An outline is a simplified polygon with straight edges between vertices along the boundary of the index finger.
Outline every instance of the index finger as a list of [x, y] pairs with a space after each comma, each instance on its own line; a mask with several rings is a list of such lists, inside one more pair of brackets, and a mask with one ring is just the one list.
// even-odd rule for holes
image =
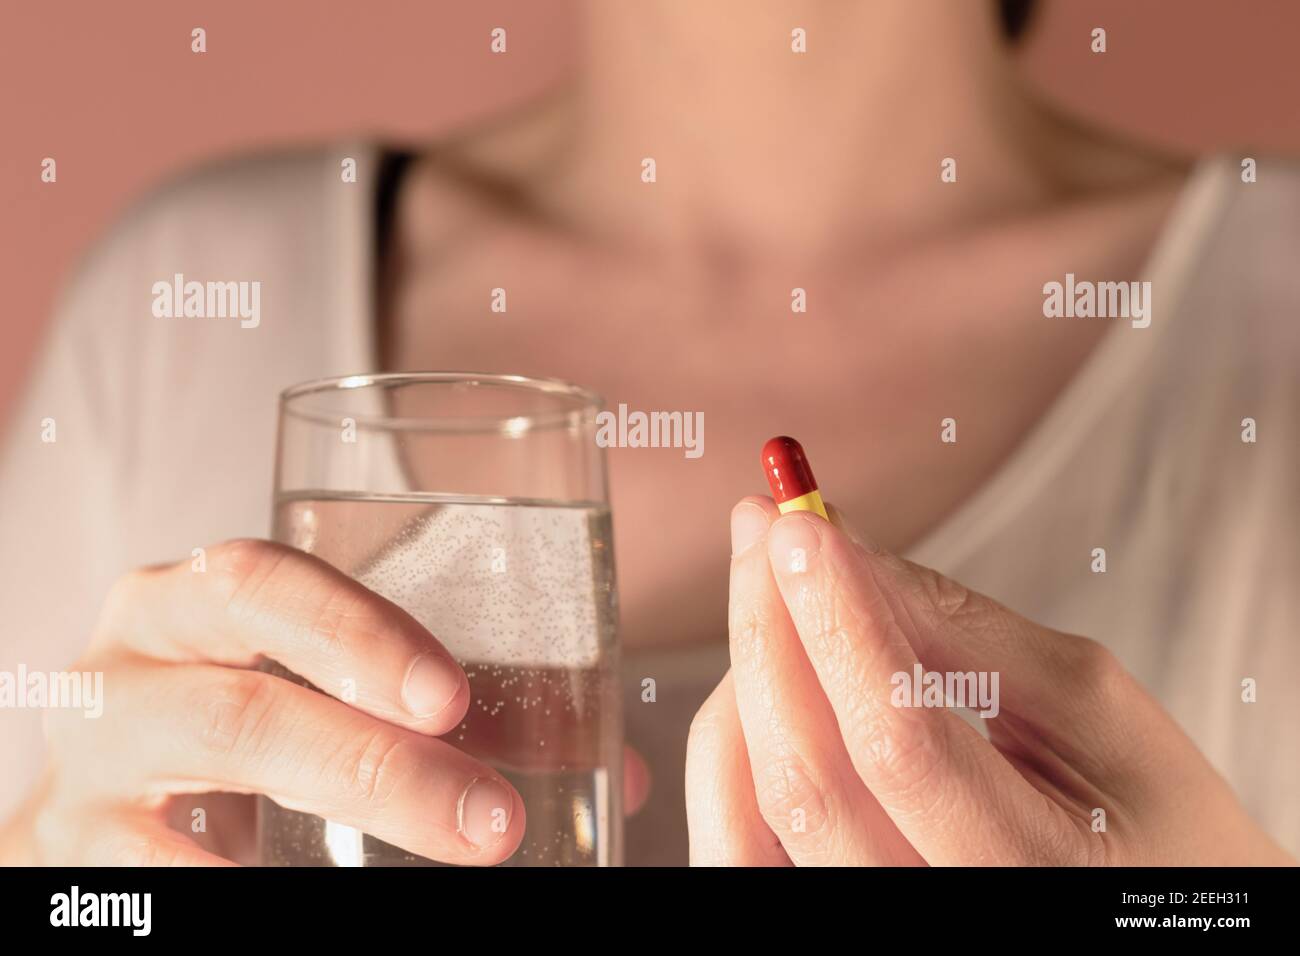
[[132, 572], [116, 584], [106, 605], [95, 640], [99, 648], [115, 643], [154, 659], [182, 663], [207, 662], [249, 667], [264, 655], [318, 688], [383, 720], [429, 734], [443, 734], [457, 726], [465, 716], [470, 697], [468, 679], [448, 651], [408, 613], [318, 558], [270, 541], [248, 539], [228, 542], [209, 549], [201, 572], [187, 562]]

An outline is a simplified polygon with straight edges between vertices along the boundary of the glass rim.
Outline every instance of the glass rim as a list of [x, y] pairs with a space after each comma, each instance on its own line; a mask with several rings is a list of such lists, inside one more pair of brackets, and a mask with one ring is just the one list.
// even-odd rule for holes
[[281, 415], [321, 423], [335, 424], [337, 412], [328, 414], [295, 407], [296, 400], [318, 393], [423, 385], [445, 385], [466, 384], [518, 389], [528, 393], [554, 395], [576, 400], [574, 407], [540, 414], [492, 415], [459, 418], [380, 416], [352, 413], [347, 415], [360, 427], [374, 427], [389, 431], [472, 432], [494, 431], [516, 437], [535, 428], [581, 424], [589, 412], [592, 420], [606, 406], [603, 397], [597, 392], [560, 379], [510, 374], [455, 371], [417, 371], [358, 374], [319, 378], [292, 385], [282, 390], [278, 398]]

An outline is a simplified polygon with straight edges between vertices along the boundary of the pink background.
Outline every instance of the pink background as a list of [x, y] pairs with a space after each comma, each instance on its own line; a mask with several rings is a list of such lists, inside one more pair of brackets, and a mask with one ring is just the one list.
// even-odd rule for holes
[[[0, 27], [0, 89], [4, 98], [5, 149], [0, 150], [0, 280], [9, 294], [0, 364], [0, 416], [18, 388], [62, 277], [84, 249], [126, 204], [160, 179], [207, 158], [283, 143], [361, 133], [406, 140], [432, 136], [541, 91], [561, 77], [574, 57], [576, 24], [570, 3], [533, 0], [321, 3], [316, 0], [224, 0], [218, 3], [136, 0], [126, 4], [42, 0], [38, 3], [7, 4]], [[1048, 96], [1087, 116], [1158, 142], [1199, 150], [1239, 145], [1250, 154], [1300, 151], [1300, 72], [1294, 64], [1294, 39], [1300, 35], [1300, 5], [1289, 0], [1145, 0], [1045, 0], [1025, 55], [1025, 67]], [[489, 54], [489, 30], [497, 25], [509, 30], [509, 54]], [[1108, 30], [1108, 52], [1102, 57], [1089, 52], [1089, 31], [1096, 25]], [[207, 28], [208, 53], [190, 53], [190, 29]], [[58, 162], [58, 183], [40, 182], [40, 163], [48, 155]]]

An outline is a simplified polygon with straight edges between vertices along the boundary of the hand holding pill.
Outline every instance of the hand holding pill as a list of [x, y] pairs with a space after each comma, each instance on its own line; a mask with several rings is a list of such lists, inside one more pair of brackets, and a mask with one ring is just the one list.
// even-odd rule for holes
[[[686, 787], [692, 863], [699, 865], [1047, 865], [1284, 864], [1293, 861], [1253, 822], [1224, 781], [1174, 722], [1100, 642], [1044, 628], [948, 578], [881, 550], [853, 533], [832, 506], [819, 512], [820, 497], [799, 443], [783, 438], [767, 443], [762, 457], [772, 480], [771, 458], [786, 470], [769, 498], [747, 497], [733, 508], [729, 624], [732, 668], [696, 716], [689, 743]], [[785, 478], [806, 472], [808, 487], [787, 487]], [[986, 715], [964, 719], [955, 704]]]

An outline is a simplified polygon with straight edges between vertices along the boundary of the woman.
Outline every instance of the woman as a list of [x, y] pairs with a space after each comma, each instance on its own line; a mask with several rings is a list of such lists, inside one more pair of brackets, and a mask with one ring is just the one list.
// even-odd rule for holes
[[[17, 660], [61, 666], [95, 635], [76, 669], [105, 671], [113, 723], [53, 720], [45, 771], [32, 720], [14, 728], [19, 779], [33, 787], [4, 830], [6, 860], [216, 862], [242, 854], [225, 825], [200, 845], [165, 828], [165, 796], [184, 791], [262, 792], [441, 860], [497, 863], [520, 839], [519, 799], [501, 778], [437, 739], [466, 707], [464, 677], [428, 634], [395, 622], [392, 607], [313, 561], [259, 542], [214, 547], [200, 582], [184, 564], [119, 577], [125, 570], [266, 528], [265, 504], [275, 393], [293, 381], [372, 368], [486, 368], [569, 378], [635, 408], [705, 412], [707, 455], [623, 449], [611, 457], [629, 684], [656, 678], [655, 704], [628, 695], [629, 738], [650, 762], [655, 793], [630, 828], [630, 863], [685, 860], [680, 783], [689, 720], [708, 696], [691, 753], [691, 838], [703, 862], [1276, 861], [1298, 848], [1297, 698], [1269, 679], [1296, 670], [1295, 376], [1296, 341], [1285, 320], [1300, 293], [1289, 265], [1300, 221], [1300, 178], [1278, 163], [1247, 185], [1233, 162], [1192, 164], [1123, 142], [1043, 108], [1019, 85], [993, 8], [937, 1], [766, 6], [588, 3], [584, 69], [574, 86], [522, 115], [408, 158], [358, 146], [223, 166], [158, 193], [95, 252], [72, 289], [3, 461], [0, 496], [23, 504], [2, 544], [8, 648]], [[923, 734], [874, 736], [853, 699], [879, 699], [881, 644], [940, 668], [952, 619], [974, 621], [1015, 655], [951, 658], [954, 668], [1006, 671], [1008, 712], [1062, 752], [998, 754], [924, 709]], [[748, 501], [733, 515], [731, 678], [722, 642], [721, 509], [754, 488], [756, 448], [780, 431], [797, 434], [814, 455], [828, 495], [868, 528], [882, 555], [903, 551], [944, 578], [855, 549], [825, 527], [813, 527], [832, 573], [809, 592], [781, 578], [771, 503]], [[370, 696], [353, 708], [237, 669], [263, 652], [308, 678], [328, 665], [292, 638], [320, 607], [286, 611], [285, 596], [307, 591], [349, 601], [364, 632], [386, 634], [382, 651], [334, 636]], [[151, 317], [148, 290], [174, 276], [262, 282], [259, 325]], [[1044, 287], [1068, 280], [1150, 283], [1151, 318], [1047, 318]], [[818, 657], [817, 626], [801, 593], [853, 612], [844, 654]], [[1051, 649], [1060, 630], [1095, 638], [1150, 690], [1167, 715], [1109, 665], [1073, 669], [1101, 653]], [[1109, 805], [1127, 852], [1096, 855], [1093, 823]], [[986, 838], [946, 843], [934, 808]], [[1078, 733], [1110, 743], [1096, 752], [1062, 735], [1079, 700]], [[969, 597], [949, 580], [980, 589], [1036, 624]], [[898, 779], [900, 764], [934, 770], [936, 787]], [[58, 442], [37, 443], [30, 422], [57, 421]], [[293, 737], [293, 726], [320, 727], [331, 748]], [[763, 648], [791, 664], [775, 684]], [[511, 822], [503, 834], [483, 827], [502, 806]], [[665, 501], [664, 487], [691, 487], [688, 502]], [[508, 290], [506, 314], [488, 308], [496, 288]], [[1223, 821], [1207, 840], [1200, 811]], [[1092, 774], [1099, 758], [1119, 779]]]

